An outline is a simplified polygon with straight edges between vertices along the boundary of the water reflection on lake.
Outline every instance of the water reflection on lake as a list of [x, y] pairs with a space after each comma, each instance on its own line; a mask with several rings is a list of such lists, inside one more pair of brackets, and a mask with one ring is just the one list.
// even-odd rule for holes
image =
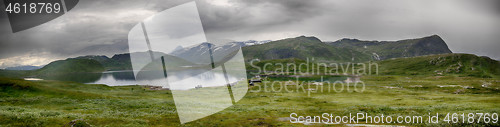
[[[137, 85], [142, 85], [161, 86], [164, 88], [171, 88], [168, 83], [167, 79], [162, 75], [150, 76], [146, 75], [157, 74], [159, 73], [155, 72], [146, 72], [142, 74], [145, 75], [149, 78], [139, 78], [141, 79], [136, 81], [134, 77], [133, 71], [110, 71], [102, 73], [99, 79], [92, 81], [83, 82], [81, 83], [94, 84], [105, 84], [111, 86]], [[226, 85], [226, 81], [224, 75], [221, 73], [217, 73], [210, 71], [198, 72], [200, 71], [188, 71], [190, 72], [176, 73], [175, 72], [175, 76], [170, 77], [169, 79], [174, 81], [175, 84], [179, 84], [174, 87], [175, 90], [183, 90], [190, 89], [194, 88], [198, 86], [207, 87], [222, 86]], [[228, 81], [234, 81], [239, 80], [234, 77], [229, 75], [228, 76]]]
[[[42, 78], [44, 79], [66, 81], [71, 81], [89, 84], [104, 84], [110, 86], [142, 85], [161, 86], [164, 88], [169, 88], [175, 90], [184, 90], [196, 88], [197, 86], [208, 87], [223, 86], [227, 84], [224, 76], [219, 69], [215, 69], [211, 71], [205, 70], [194, 70], [179, 72], [171, 72], [172, 76], [168, 78], [168, 79], [164, 77], [163, 72], [147, 71], [143, 71], [138, 74], [138, 81], [134, 76], [133, 71], [109, 71], [101, 73], [79, 73], [75, 74], [55, 75], [48, 77]], [[351, 79], [353, 77], [341, 76], [322, 76], [323, 78], [316, 76], [317, 77], [302, 77], [298, 78], [301, 81], [311, 81], [320, 82], [329, 81], [327, 82], [343, 81], [345, 82]], [[269, 77], [269, 79], [277, 81], [294, 81], [298, 79], [295, 77], [285, 76], [280, 76], [276, 77]], [[241, 78], [245, 75], [227, 75], [229, 83], [233, 83], [237, 81], [246, 80]], [[169, 81], [172, 84], [168, 84]]]
[[93, 81], [89, 81], [85, 82], [82, 83], [93, 84], [105, 84], [109, 86], [114, 86], [133, 85], [137, 85], [137, 82], [136, 82], [132, 71], [110, 71], [106, 72], [103, 72], [99, 78]]
[[67, 81], [71, 81], [75, 82], [84, 83], [91, 82], [99, 80], [102, 76], [104, 74], [100, 73], [70, 73], [72, 74], [64, 73], [56, 73], [52, 74], [46, 74], [39, 77], [40, 78], [46, 80], [50, 80]]

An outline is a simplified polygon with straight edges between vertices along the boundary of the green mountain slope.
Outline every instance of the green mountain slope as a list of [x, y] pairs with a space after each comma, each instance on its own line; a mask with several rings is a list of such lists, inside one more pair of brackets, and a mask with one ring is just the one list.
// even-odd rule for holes
[[76, 59], [88, 59], [95, 60], [102, 64], [105, 68], [105, 70], [111, 71], [112, 70], [131, 70], [130, 57], [131, 56], [127, 53], [125, 54], [117, 54], [112, 57], [113, 58], [108, 58], [107, 56], [101, 55], [93, 55], [76, 57]]
[[39, 78], [52, 80], [69, 81], [75, 81], [80, 82], [93, 81], [97, 80], [101, 76], [101, 72], [106, 71], [102, 64], [95, 60], [87, 59], [82, 59], [68, 58], [70, 59], [55, 61], [50, 63], [44, 67], [38, 70], [32, 71], [26, 75], [20, 77], [35, 77]]
[[470, 54], [442, 54], [440, 55], [435, 55], [423, 56], [407, 58], [400, 58], [381, 61], [377, 62], [379, 65], [379, 70], [380, 74], [391, 75], [420, 75], [424, 74], [439, 75], [459, 75], [464, 76], [483, 77], [487, 78], [500, 76], [500, 65], [499, 61], [494, 60], [487, 57], [481, 57]]
[[304, 60], [308, 58], [310, 59], [314, 58], [315, 60], [322, 61], [333, 61], [340, 62], [349, 61], [353, 61], [358, 62], [371, 60], [370, 55], [356, 51], [351, 49], [341, 48], [334, 47], [322, 42], [318, 38], [314, 37], [310, 37], [300, 36], [301, 37], [291, 38], [275, 41], [264, 44], [259, 45], [247, 46], [242, 48], [245, 59], [247, 61], [254, 59], [266, 60], [275, 59], [279, 59], [296, 58]]
[[[148, 71], [157, 70], [162, 70], [163, 68], [161, 60], [159, 56], [163, 56], [165, 61], [167, 65], [171, 67], [190, 66], [196, 66], [195, 64], [184, 59], [174, 56], [170, 55], [160, 52], [153, 52], [153, 56], [158, 57], [150, 63], [151, 59], [149, 52], [135, 52], [131, 54], [130, 53], [118, 54], [114, 55], [113, 57], [109, 58], [105, 56], [83, 56], [75, 58], [76, 59], [82, 59], [93, 60], [97, 61], [103, 65], [105, 69], [106, 70], [110, 71], [115, 70], [132, 70], [131, 56], [135, 57], [134, 61], [137, 62], [147, 62], [145, 63], [138, 63], [140, 64], [144, 64], [144, 67], [140, 70], [150, 70]], [[138, 69], [140, 68], [136, 68], [134, 69]]]
[[[95, 79], [100, 77], [99, 73], [105, 71], [104, 67], [101, 63], [96, 60], [91, 59], [70, 58], [63, 60], [53, 61], [42, 68], [35, 70], [0, 70], [0, 77], [18, 78], [29, 77], [36, 77], [46, 79], [83, 79], [81, 80], [90, 78]], [[78, 76], [78, 73], [87, 73], [83, 76]]]
[[357, 51], [365, 53], [370, 54], [376, 59], [382, 60], [386, 59], [404, 57], [410, 57], [435, 54], [440, 54], [453, 53], [449, 49], [446, 43], [437, 35], [430, 36], [416, 39], [411, 39], [395, 41], [363, 41], [356, 39], [343, 39], [333, 42], [329, 42], [330, 45], [340, 48], [348, 48], [353, 49]]

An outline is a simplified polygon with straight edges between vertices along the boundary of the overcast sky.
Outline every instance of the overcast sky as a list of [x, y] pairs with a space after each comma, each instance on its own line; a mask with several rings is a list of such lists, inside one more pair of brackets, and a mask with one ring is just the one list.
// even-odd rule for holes
[[[309, 36], [315, 36], [324, 41], [333, 41], [343, 38], [355, 38], [363, 40], [397, 40], [422, 37], [436, 34], [442, 37], [454, 53], [468, 53], [500, 59], [500, 23], [500, 1], [496, 0], [198, 0], [197, 4], [203, 26], [207, 37], [241, 41], [248, 40], [276, 40], [304, 35]], [[81, 0], [74, 9], [62, 16], [39, 26], [16, 33], [12, 33], [5, 11], [0, 12], [0, 68], [24, 65], [44, 65], [55, 60], [84, 55], [109, 55], [128, 52], [127, 36], [132, 27], [144, 19], [164, 10], [191, 1], [185, 0]]]

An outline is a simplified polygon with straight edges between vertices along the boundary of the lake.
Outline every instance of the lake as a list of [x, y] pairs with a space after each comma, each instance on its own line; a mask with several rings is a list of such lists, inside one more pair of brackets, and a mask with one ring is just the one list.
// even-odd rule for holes
[[[165, 78], [163, 72], [157, 72], [152, 71], [148, 72], [141, 72], [134, 76], [134, 71], [108, 71], [101, 73], [86, 73], [68, 74], [60, 75], [49, 77], [43, 79], [66, 81], [71, 81], [89, 84], [104, 84], [110, 86], [140, 85], [160, 86], [164, 88], [168, 88], [174, 90], [186, 90], [195, 88], [200, 86], [203, 87], [208, 87], [225, 86], [227, 83], [226, 79], [224, 75], [221, 71], [193, 70], [188, 71], [180, 72], [175, 72], [169, 73], [171, 77]], [[346, 76], [312, 76], [310, 77], [300, 77], [299, 80], [304, 81], [310, 81], [321, 82], [322, 77], [323, 77], [323, 81], [335, 82], [336, 81], [343, 81], [350, 78]], [[227, 79], [229, 83], [234, 83], [240, 81], [247, 80], [245, 72], [236, 73], [228, 72]], [[271, 80], [286, 81], [292, 80], [293, 81], [297, 79], [294, 77], [270, 77]]]
[[[83, 83], [88, 84], [104, 84], [110, 86], [140, 85], [162, 86], [164, 88], [168, 88], [174, 90], [183, 90], [192, 89], [198, 87], [207, 87], [224, 86], [227, 84], [226, 79], [223, 73], [218, 72], [214, 71], [200, 70], [189, 70], [191, 71], [178, 72], [174, 73], [167, 78], [164, 77], [163, 72], [141, 72], [135, 78], [133, 71], [108, 71], [101, 73], [78, 73], [74, 74], [54, 75], [53, 76], [44, 78], [50, 80], [71, 81]], [[229, 83], [233, 83], [239, 81], [246, 80], [245, 75], [237, 75], [229, 74], [227, 75]]]

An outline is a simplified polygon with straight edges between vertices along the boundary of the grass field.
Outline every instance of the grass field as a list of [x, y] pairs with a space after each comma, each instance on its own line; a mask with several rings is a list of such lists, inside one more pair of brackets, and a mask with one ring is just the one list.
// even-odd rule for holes
[[[59, 126], [68, 125], [71, 121], [76, 120], [76, 125], [109, 126], [300, 126], [305, 125], [300, 123], [290, 123], [289, 119], [290, 113], [296, 113], [300, 115], [320, 115], [324, 113], [332, 113], [336, 115], [347, 115], [351, 113], [368, 113], [372, 115], [382, 114], [395, 116], [400, 115], [421, 115], [425, 116], [429, 113], [474, 113], [478, 112], [491, 113], [500, 113], [500, 80], [495, 78], [482, 78], [451, 76], [365, 76], [361, 78], [365, 85], [365, 90], [353, 91], [352, 86], [339, 92], [332, 91], [313, 92], [309, 89], [319, 90], [319, 86], [304, 84], [287, 85], [291, 91], [277, 91], [281, 86], [261, 83], [251, 87], [245, 97], [234, 105], [222, 111], [212, 115], [195, 121], [180, 125], [171, 92], [167, 90], [150, 90], [141, 86], [122, 86], [112, 87], [96, 84], [83, 84], [72, 82], [52, 81], [48, 80], [42, 81], [25, 81], [21, 79], [7, 78], [0, 78], [0, 126]], [[387, 125], [422, 126], [463, 125], [476, 126], [480, 125], [491, 126], [499, 126], [500, 124], [483, 123], [475, 124], [449, 124], [442, 121], [438, 124], [423, 123], [419, 124], [383, 124]], [[339, 86], [324, 84], [323, 88], [334, 87], [339, 91]], [[315, 124], [311, 126], [320, 126], [323, 124]], [[444, 115], [438, 118], [443, 119]]]

